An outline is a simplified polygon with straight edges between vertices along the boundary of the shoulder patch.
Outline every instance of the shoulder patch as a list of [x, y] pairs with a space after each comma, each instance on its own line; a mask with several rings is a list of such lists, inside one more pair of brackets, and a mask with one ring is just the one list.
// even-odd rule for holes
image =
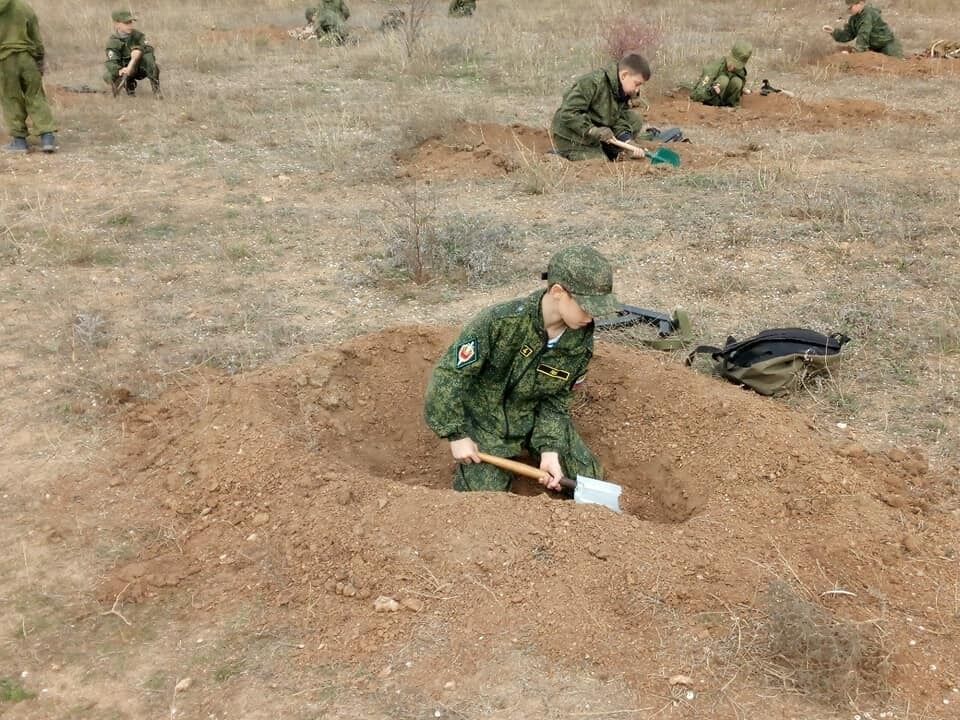
[[528, 358], [533, 355], [534, 351], [529, 345], [525, 344], [521, 347], [520, 351], [521, 357]]
[[559, 379], [565, 381], [570, 379], [570, 372], [541, 363], [537, 368], [537, 372], [548, 376], [555, 379]]
[[457, 361], [456, 368], [461, 369], [470, 365], [477, 361], [478, 357], [478, 342], [474, 337], [460, 344], [457, 351]]

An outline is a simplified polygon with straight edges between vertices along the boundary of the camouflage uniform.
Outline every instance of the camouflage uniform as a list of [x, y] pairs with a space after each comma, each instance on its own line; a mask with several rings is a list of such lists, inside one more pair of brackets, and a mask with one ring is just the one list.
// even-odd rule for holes
[[855, 39], [853, 50], [857, 52], [872, 51], [899, 58], [903, 57], [902, 47], [890, 28], [881, 16], [881, 11], [872, 5], [866, 5], [861, 12], [850, 16], [845, 26], [832, 30], [832, 37], [838, 42], [844, 43]]
[[476, 9], [477, 0], [451, 0], [448, 11], [450, 16], [458, 17], [471, 16]]
[[578, 78], [564, 96], [560, 108], [555, 112], [551, 127], [552, 138], [556, 153], [571, 160], [601, 158], [616, 159], [621, 149], [600, 142], [587, 134], [594, 127], [610, 127], [619, 140], [626, 141], [640, 135], [644, 119], [628, 107], [629, 99], [623, 94], [618, 73], [618, 67], [616, 63]]
[[[740, 41], [735, 43], [729, 55], [721, 58], [703, 68], [699, 80], [692, 90], [690, 96], [692, 100], [708, 105], [734, 107], [739, 106], [747, 75], [746, 64], [752, 53], [752, 48], [748, 43]], [[715, 85], [719, 86], [719, 93], [714, 89]], [[727, 65], [731, 65], [735, 68], [731, 71]]]
[[[154, 93], [160, 94], [160, 69], [155, 57], [154, 48], [145, 42], [145, 35], [137, 30], [132, 30], [129, 34], [124, 36], [117, 32], [113, 33], [107, 41], [104, 80], [109, 84], [113, 85], [118, 81], [120, 70], [128, 65], [134, 50], [140, 50], [142, 54], [134, 74], [126, 78], [124, 85], [127, 94], [134, 95], [138, 80], [149, 79]], [[117, 12], [112, 15], [115, 22], [121, 22], [125, 18], [133, 19], [127, 12]]]
[[[546, 289], [520, 299], [499, 304], [483, 311], [468, 323], [435, 367], [426, 393], [425, 416], [428, 426], [439, 436], [451, 441], [471, 437], [481, 451], [508, 457], [529, 451], [537, 461], [543, 452], [558, 452], [565, 477], [602, 477], [602, 468], [573, 426], [570, 411], [573, 387], [583, 381], [593, 350], [593, 323], [582, 329], [567, 328], [552, 345], [548, 344], [541, 305]], [[596, 317], [609, 313], [619, 307], [612, 295], [612, 275], [609, 264], [598, 252], [586, 247], [570, 247], [554, 256], [547, 274], [548, 286], [558, 283], [571, 292], [582, 307]], [[489, 464], [460, 463], [454, 477], [454, 490], [509, 490], [512, 475]]]
[[338, 43], [342, 43], [347, 38], [347, 30], [345, 22], [350, 16], [350, 11], [344, 0], [323, 0], [319, 6], [308, 8], [305, 13], [307, 21], [312, 24], [318, 37], [328, 35]]
[[42, 71], [45, 50], [41, 38], [36, 14], [24, 0], [0, 0], [0, 102], [10, 135], [23, 143], [22, 151], [26, 149], [25, 140], [28, 134], [27, 117], [32, 118], [35, 133], [41, 136], [54, 133], [57, 129], [45, 96], [42, 79]]

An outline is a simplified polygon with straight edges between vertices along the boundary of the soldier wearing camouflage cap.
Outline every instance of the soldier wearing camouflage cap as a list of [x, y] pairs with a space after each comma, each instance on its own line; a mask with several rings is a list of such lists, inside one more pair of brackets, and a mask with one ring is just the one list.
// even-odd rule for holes
[[428, 386], [424, 413], [428, 426], [440, 437], [449, 441], [453, 458], [459, 462], [453, 485], [455, 490], [508, 490], [512, 479], [509, 473], [479, 461], [478, 452], [511, 457], [528, 451], [551, 477], [542, 484], [558, 491], [560, 478], [581, 475], [602, 479], [602, 468], [573, 426], [570, 411], [573, 388], [583, 381], [593, 350], [594, 318], [615, 314], [621, 308], [612, 291], [612, 268], [602, 254], [586, 246], [572, 246], [554, 254], [544, 275], [548, 286], [524, 298], [489, 307], [470, 321], [436, 365]]
[[752, 54], [752, 46], [744, 41], [736, 41], [729, 54], [705, 66], [702, 71], [698, 81], [694, 86], [690, 96], [692, 100], [708, 105], [734, 107], [739, 106], [742, 94], [750, 94], [745, 88], [747, 74], [746, 65]]
[[880, 10], [862, 0], [847, 1], [849, 17], [844, 27], [834, 29], [831, 25], [824, 25], [823, 30], [832, 36], [837, 42], [843, 43], [854, 41], [853, 51], [858, 52], [872, 51], [899, 58], [903, 57], [902, 47], [887, 24], [882, 18]]
[[133, 27], [137, 19], [129, 10], [118, 10], [111, 13], [111, 17], [114, 23], [114, 32], [107, 41], [104, 81], [111, 85], [115, 95], [121, 88], [129, 95], [135, 95], [138, 80], [149, 79], [155, 97], [162, 97], [160, 86], [160, 68], [156, 60], [154, 47], [146, 43], [145, 35]]

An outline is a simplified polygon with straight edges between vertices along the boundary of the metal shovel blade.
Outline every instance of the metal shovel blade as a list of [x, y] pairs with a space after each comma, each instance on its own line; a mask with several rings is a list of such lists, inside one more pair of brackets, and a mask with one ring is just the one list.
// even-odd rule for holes
[[652, 165], [664, 164], [668, 164], [673, 167], [679, 167], [681, 163], [680, 155], [676, 152], [668, 148], [660, 147], [652, 151], [648, 151], [647, 155]]
[[574, 492], [574, 499], [576, 503], [586, 503], [602, 505], [617, 513], [621, 512], [619, 504], [619, 500], [621, 493], [621, 486], [585, 476], [578, 475]]

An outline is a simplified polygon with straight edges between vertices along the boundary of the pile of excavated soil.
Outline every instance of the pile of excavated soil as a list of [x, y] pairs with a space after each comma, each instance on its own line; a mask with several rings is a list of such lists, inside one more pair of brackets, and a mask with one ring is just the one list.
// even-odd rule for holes
[[229, 28], [222, 28], [212, 27], [198, 37], [198, 42], [205, 45], [217, 45], [230, 44], [238, 42], [245, 42], [257, 44], [273, 44], [290, 41], [291, 38], [286, 28], [273, 25]]
[[817, 65], [850, 74], [885, 74], [907, 77], [943, 76], [960, 74], [960, 60], [924, 57], [912, 57], [901, 59], [873, 52], [853, 53], [836, 52], [816, 61]]
[[[673, 143], [668, 146], [681, 155], [681, 169], [699, 169], [749, 155], [752, 151], [748, 145], [722, 151], [697, 143], [697, 128], [710, 128], [738, 130], [780, 128], [793, 131], [816, 132], [860, 126], [882, 121], [903, 122], [925, 118], [924, 113], [895, 111], [878, 102], [835, 98], [818, 102], [806, 101], [780, 93], [763, 96], [755, 93], [744, 97], [740, 108], [719, 108], [692, 102], [685, 93], [678, 91], [675, 95], [656, 98], [644, 113], [646, 121], [660, 129], [679, 125], [693, 143]], [[552, 146], [548, 130], [516, 124], [511, 125], [459, 123], [443, 135], [427, 139], [416, 147], [397, 156], [402, 175], [425, 178], [445, 178], [468, 177], [497, 178], [525, 172], [534, 174], [542, 172]], [[612, 172], [610, 163], [602, 159], [571, 163], [555, 158], [552, 162], [565, 164], [563, 171], [575, 179], [590, 179], [607, 176]], [[673, 170], [664, 166], [652, 167], [646, 160], [619, 163], [616, 172], [638, 177]], [[640, 143], [652, 149], [656, 144]]]
[[777, 609], [762, 609], [767, 586], [777, 578], [831, 615], [856, 622], [894, 663], [884, 682], [898, 702], [938, 707], [960, 676], [956, 639], [960, 624], [956, 595], [958, 497], [917, 450], [870, 452], [847, 438], [816, 430], [803, 416], [767, 399], [672, 363], [668, 357], [600, 342], [587, 382], [574, 403], [578, 427], [624, 492], [622, 515], [537, 492], [460, 494], [449, 490], [453, 466], [445, 443], [433, 437], [422, 421], [422, 395], [433, 363], [454, 336], [453, 329], [398, 327], [303, 357], [293, 364], [239, 376], [201, 375], [153, 401], [134, 404], [121, 420], [123, 440], [99, 471], [70, 481], [66, 495], [118, 527], [157, 528], [156, 541], [108, 573], [98, 592], [108, 607], [120, 593], [125, 601], [158, 602], [174, 594], [190, 598], [191, 613], [217, 612], [240, 600], [263, 602], [270, 622], [303, 629], [303, 663], [358, 663], [386, 669], [402, 650], [419, 658], [404, 681], [440, 693], [449, 667], [461, 678], [478, 678], [516, 649], [555, 668], [622, 680], [657, 708], [671, 691], [667, 679], [676, 672], [692, 676], [700, 702], [712, 702], [711, 718], [732, 717], [730, 708], [770, 686], [751, 659], [761, 655], [768, 635], [748, 630]]
[[922, 114], [895, 112], [880, 103], [871, 101], [834, 98], [819, 102], [809, 101], [779, 93], [762, 96], [758, 93], [745, 95], [739, 108], [712, 107], [691, 101], [685, 93], [679, 92], [673, 97], [663, 97], [652, 101], [645, 117], [649, 123], [661, 128], [671, 125], [683, 126], [691, 136], [692, 128], [701, 127], [745, 129], [754, 128], [778, 128], [808, 132], [817, 132], [854, 126], [860, 126], [879, 121], [901, 122], [918, 119]]
[[[429, 178], [481, 177], [494, 178], [525, 173], [535, 174], [547, 171], [548, 175], [570, 179], [592, 179], [618, 173], [632, 178], [675, 170], [668, 166], [651, 166], [647, 160], [628, 160], [615, 165], [603, 159], [572, 162], [547, 154], [553, 148], [548, 131], [517, 124], [506, 126], [489, 123], [478, 124], [460, 123], [444, 135], [428, 139], [413, 149], [397, 156], [402, 175]], [[684, 143], [672, 143], [669, 147], [680, 154], [683, 169], [712, 166], [731, 154], [704, 146]], [[735, 151], [736, 158], [751, 152], [744, 146]], [[556, 163], [552, 173], [543, 167], [547, 163]], [[655, 144], [641, 143], [650, 149]]]

